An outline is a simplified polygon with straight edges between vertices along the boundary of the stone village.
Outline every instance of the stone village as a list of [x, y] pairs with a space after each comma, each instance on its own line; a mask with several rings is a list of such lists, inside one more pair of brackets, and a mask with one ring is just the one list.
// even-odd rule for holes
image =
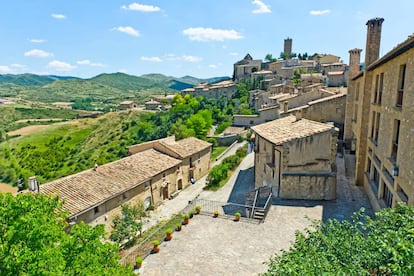
[[[414, 90], [414, 35], [409, 37], [383, 56], [379, 56], [383, 18], [374, 18], [367, 21], [367, 36], [365, 50], [365, 62], [361, 65], [360, 56], [362, 49], [356, 48], [349, 51], [349, 65], [342, 62], [339, 57], [330, 54], [318, 55], [306, 60], [292, 58], [292, 38], [284, 40], [284, 53], [287, 59], [267, 62], [253, 59], [249, 54], [234, 64], [233, 79], [213, 84], [203, 83], [183, 90], [181, 94], [228, 99], [237, 91], [236, 82], [248, 79], [259, 84], [260, 89], [249, 91], [249, 106], [256, 111], [254, 115], [234, 115], [233, 127], [252, 131], [250, 143], [254, 145], [254, 191], [259, 191], [261, 187], [269, 187], [274, 202], [280, 200], [335, 201], [340, 192], [337, 160], [342, 159], [352, 173], [355, 167], [355, 174], [348, 185], [363, 187], [373, 211], [392, 206], [401, 201], [414, 206], [414, 154], [411, 150], [414, 145]], [[129, 147], [129, 157], [107, 164], [97, 164], [91, 169], [44, 184], [38, 188], [29, 184], [29, 188], [48, 194], [55, 194], [64, 200], [64, 208], [70, 213], [69, 220], [73, 223], [105, 224], [109, 231], [113, 216], [120, 213], [121, 204], [142, 201], [145, 207], [157, 208], [176, 199], [195, 182], [205, 178], [211, 168], [210, 159], [212, 145], [196, 138], [188, 138], [178, 141], [173, 136]], [[165, 99], [153, 98], [146, 105], [147, 109], [159, 109]], [[134, 108], [134, 102], [123, 102], [123, 109]], [[296, 71], [301, 73], [295, 84], [291, 81]], [[232, 134], [235, 141], [241, 134]]]

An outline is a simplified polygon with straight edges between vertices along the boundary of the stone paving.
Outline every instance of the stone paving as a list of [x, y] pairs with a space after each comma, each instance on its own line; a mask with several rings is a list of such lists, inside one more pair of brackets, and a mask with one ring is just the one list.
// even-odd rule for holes
[[[184, 226], [182, 232], [175, 232], [172, 241], [161, 243], [161, 251], [156, 254], [152, 254], [145, 258], [142, 268], [138, 272], [142, 275], [255, 275], [266, 271], [266, 262], [269, 258], [282, 249], [288, 249], [295, 237], [295, 231], [304, 229], [310, 225], [310, 219], [325, 220], [329, 218], [345, 219], [361, 207], [367, 208], [368, 215], [372, 213], [368, 200], [361, 187], [355, 187], [352, 183], [353, 168], [345, 168], [345, 158], [337, 157], [338, 171], [338, 198], [333, 201], [321, 201], [287, 200], [274, 199], [273, 204], [264, 223], [258, 224], [244, 220], [237, 222], [221, 217], [213, 218], [209, 215], [197, 215], [191, 220], [189, 225]], [[252, 185], [253, 164], [254, 158], [252, 153], [247, 156], [226, 185], [220, 190], [216, 192], [208, 192], [202, 190], [203, 183], [197, 183], [184, 191], [175, 199], [167, 202], [159, 212], [161, 217], [167, 216], [177, 208], [185, 207], [186, 203], [196, 197], [204, 199], [221, 201], [236, 200], [243, 194], [240, 190], [249, 189]]]

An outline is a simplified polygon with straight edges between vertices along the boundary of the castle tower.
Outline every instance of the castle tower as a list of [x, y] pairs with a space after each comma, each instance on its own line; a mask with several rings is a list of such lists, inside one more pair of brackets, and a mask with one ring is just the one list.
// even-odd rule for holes
[[284, 40], [284, 52], [287, 57], [290, 58], [292, 53], [292, 39], [290, 38], [288, 38]]
[[362, 50], [363, 49], [358, 49], [357, 48], [349, 50], [350, 57], [349, 55], [349, 78], [352, 78], [357, 75], [360, 71], [360, 57]]
[[365, 68], [366, 68], [375, 61], [379, 58], [380, 42], [381, 38], [381, 34], [382, 24], [384, 20], [383, 18], [374, 18], [369, 20], [366, 24], [367, 26], [366, 53], [365, 51]]

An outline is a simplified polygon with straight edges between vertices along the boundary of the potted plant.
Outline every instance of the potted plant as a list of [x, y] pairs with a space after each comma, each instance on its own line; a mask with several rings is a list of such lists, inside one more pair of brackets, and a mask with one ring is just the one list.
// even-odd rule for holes
[[186, 214], [184, 216], [184, 223], [186, 226], [189, 222], [189, 216], [190, 215]]
[[213, 214], [214, 219], [215, 218], [218, 217], [219, 213], [218, 209], [217, 211], [216, 209]]
[[153, 243], [153, 248], [152, 252], [154, 253], [158, 253], [160, 250], [160, 244], [159, 240], [154, 240]]
[[174, 237], [172, 236], [173, 230], [171, 228], [167, 228], [169, 229], [166, 229], [165, 234], [166, 232], [166, 236], [165, 239], [169, 241]]
[[193, 211], [192, 209], [189, 213], [189, 218], [193, 218], [193, 217], [195, 213], [194, 209]]
[[235, 216], [234, 221], [239, 221], [241, 216], [241, 213], [239, 212], [237, 212], [233, 215]]
[[138, 257], [135, 259], [136, 265], [136, 266], [138, 269], [141, 268], [143, 260], [142, 257]]
[[201, 208], [200, 204], [199, 206], [198, 204], [195, 208], [195, 212], [196, 214], [200, 214]]
[[182, 224], [180, 223], [179, 222], [176, 226], [176, 231], [181, 231], [182, 227]]

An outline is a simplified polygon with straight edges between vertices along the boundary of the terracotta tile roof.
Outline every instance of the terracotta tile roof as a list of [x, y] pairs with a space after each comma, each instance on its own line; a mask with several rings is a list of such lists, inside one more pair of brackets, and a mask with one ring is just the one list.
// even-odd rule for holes
[[44, 184], [40, 186], [40, 192], [47, 194], [51, 193], [59, 195], [64, 201], [64, 208], [69, 211], [71, 215], [74, 215], [91, 208], [117, 194], [119, 194], [134, 187], [172, 167], [179, 165], [181, 161], [159, 152], [153, 149], [149, 149], [114, 162], [99, 166], [96, 170], [91, 169]]
[[286, 142], [296, 139], [313, 135], [319, 133], [325, 132], [335, 128], [333, 125], [322, 123], [305, 119], [296, 120], [296, 117], [291, 115], [286, 117], [252, 127], [252, 129], [257, 135], [262, 137], [272, 143], [276, 145], [280, 145]]
[[209, 147], [211, 147], [211, 144], [202, 140], [198, 139], [194, 137], [189, 137], [178, 141], [174, 141], [170, 139], [162, 139], [158, 141], [176, 153], [182, 158], [184, 158], [190, 156], [203, 150]]

